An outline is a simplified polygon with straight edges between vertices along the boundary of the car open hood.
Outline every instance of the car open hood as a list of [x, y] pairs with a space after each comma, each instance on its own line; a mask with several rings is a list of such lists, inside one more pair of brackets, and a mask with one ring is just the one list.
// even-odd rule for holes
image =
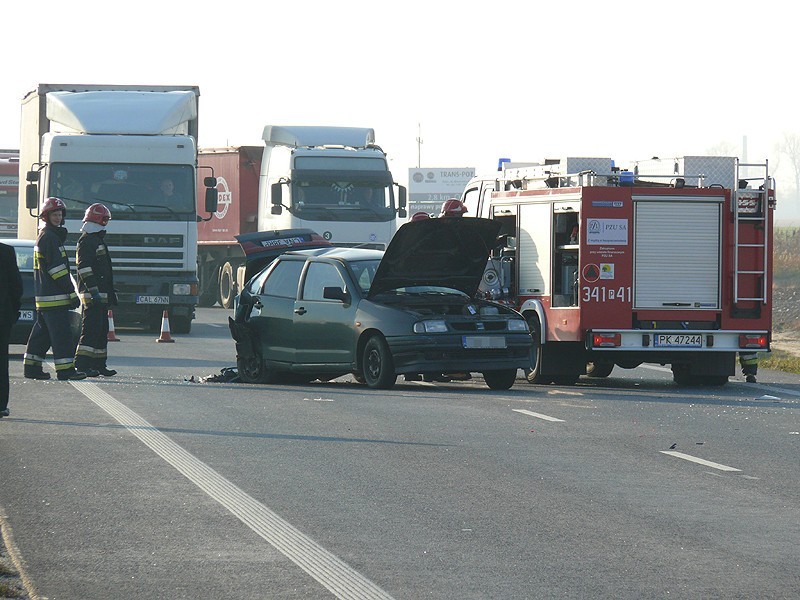
[[246, 266], [245, 282], [251, 277], [279, 255], [290, 250], [301, 250], [328, 247], [333, 245], [311, 229], [288, 229], [286, 230], [276, 230], [243, 234], [235, 236], [245, 254]]
[[495, 221], [488, 219], [465, 217], [460, 218], [446, 217], [409, 222], [400, 227], [392, 239], [378, 267], [370, 288], [369, 297], [401, 287], [420, 286], [437, 286], [457, 289], [472, 297], [476, 293], [484, 271], [490, 251], [495, 244], [501, 225]]

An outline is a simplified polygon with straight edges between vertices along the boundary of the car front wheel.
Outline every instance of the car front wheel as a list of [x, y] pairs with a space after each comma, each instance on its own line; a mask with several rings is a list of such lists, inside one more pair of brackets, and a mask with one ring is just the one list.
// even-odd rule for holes
[[364, 348], [362, 359], [362, 365], [363, 375], [365, 382], [370, 388], [379, 389], [389, 389], [395, 384], [397, 376], [395, 372], [391, 355], [388, 345], [383, 337], [379, 335], [374, 335], [367, 342]]
[[507, 369], [503, 370], [483, 371], [483, 376], [486, 383], [489, 388], [495, 390], [503, 390], [510, 389], [513, 385], [515, 381], [517, 373], [517, 369]]
[[270, 383], [274, 381], [274, 373], [268, 369], [264, 361], [260, 355], [252, 355], [250, 356], [237, 358], [237, 368], [240, 379], [246, 383], [256, 384], [259, 383]]

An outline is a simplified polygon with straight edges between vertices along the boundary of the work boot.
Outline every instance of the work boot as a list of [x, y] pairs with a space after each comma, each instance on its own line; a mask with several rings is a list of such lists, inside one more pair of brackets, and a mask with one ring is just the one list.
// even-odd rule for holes
[[82, 370], [86, 375], [88, 377], [95, 378], [93, 377], [97, 377], [101, 374], [98, 370], [91, 368], [86, 368]]
[[51, 378], [51, 373], [45, 372], [41, 369], [24, 369], [24, 377], [26, 378], [38, 380], [47, 380]]
[[105, 377], [109, 377], [113, 376], [117, 374], [117, 370], [107, 368], [107, 366], [104, 366], [99, 369], [99, 374], [104, 376]]
[[753, 375], [747, 375], [746, 378], [746, 382], [751, 383], [756, 383], [757, 381], [755, 376]]
[[10, 415], [10, 411], [8, 408], [4, 408], [6, 409], [0, 410], [0, 418], [4, 417], [8, 417]]
[[57, 373], [57, 378], [62, 381], [67, 380], [73, 381], [85, 379], [88, 375], [86, 373], [76, 370], [72, 368]]

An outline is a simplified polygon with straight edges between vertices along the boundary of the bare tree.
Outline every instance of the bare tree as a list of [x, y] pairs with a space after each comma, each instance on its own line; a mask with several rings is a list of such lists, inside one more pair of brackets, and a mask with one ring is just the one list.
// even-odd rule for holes
[[781, 141], [777, 143], [776, 148], [779, 154], [786, 157], [793, 172], [794, 179], [795, 199], [797, 199], [797, 194], [800, 189], [800, 134], [788, 132], [784, 132]]

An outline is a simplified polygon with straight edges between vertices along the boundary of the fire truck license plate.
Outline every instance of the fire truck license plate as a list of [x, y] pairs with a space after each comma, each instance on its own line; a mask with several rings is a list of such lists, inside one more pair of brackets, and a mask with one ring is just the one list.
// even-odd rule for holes
[[136, 297], [136, 304], [169, 304], [169, 296], [150, 296], [140, 295]]
[[672, 334], [656, 334], [654, 337], [654, 346], [659, 347], [673, 347], [696, 348], [702, 347], [702, 335]]

